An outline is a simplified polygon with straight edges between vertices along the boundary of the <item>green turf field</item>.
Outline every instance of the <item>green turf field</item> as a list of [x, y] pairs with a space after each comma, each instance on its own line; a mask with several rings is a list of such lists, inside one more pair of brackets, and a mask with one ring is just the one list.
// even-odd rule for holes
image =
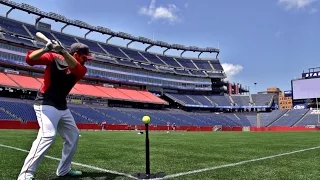
[[[320, 132], [225, 132], [208, 132], [204, 133], [194, 132], [176, 132], [172, 133], [160, 132], [150, 132], [151, 169], [152, 173], [165, 172], [168, 176], [175, 174], [178, 176], [170, 179], [182, 180], [193, 179], [220, 179], [244, 179], [248, 180], [253, 179], [320, 179]], [[84, 174], [80, 179], [95, 179], [99, 180], [112, 179], [118, 180], [131, 178], [119, 175], [119, 173], [131, 174], [145, 171], [145, 148], [144, 143], [145, 135], [138, 135], [136, 131], [128, 132], [105, 132], [81, 131], [81, 135], [78, 150], [73, 161], [82, 165], [73, 165], [73, 168], [83, 170]], [[29, 150], [36, 135], [37, 131], [8, 130], [0, 130], [0, 154], [1, 158], [0, 169], [0, 177], [4, 179], [16, 179], [27, 153], [19, 150], [10, 148], [2, 145]], [[59, 162], [53, 159], [45, 158], [36, 175], [36, 179], [60, 179], [55, 176], [56, 168]], [[46, 155], [52, 157], [61, 158], [62, 139], [58, 136], [54, 144]], [[185, 175], [185, 172], [192, 171], [204, 168], [206, 170]], [[272, 157], [260, 160], [256, 158], [263, 158], [268, 156]], [[219, 167], [209, 170], [205, 168]], [[116, 175], [108, 172], [115, 171]], [[305, 150], [313, 147], [317, 148]], [[250, 162], [246, 161], [256, 159]], [[244, 161], [243, 163], [235, 164]]]

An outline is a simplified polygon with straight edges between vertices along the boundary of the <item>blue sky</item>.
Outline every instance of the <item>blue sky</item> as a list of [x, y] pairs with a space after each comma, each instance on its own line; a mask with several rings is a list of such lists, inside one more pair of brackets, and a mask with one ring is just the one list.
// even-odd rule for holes
[[[70, 19], [78, 19], [95, 26], [104, 26], [116, 31], [126, 32], [136, 36], [142, 36], [171, 43], [183, 44], [187, 46], [212, 47], [219, 47], [221, 52], [219, 58], [229, 76], [230, 81], [237, 82], [249, 86], [253, 93], [257, 91], [264, 91], [268, 87], [278, 87], [283, 90], [289, 90], [291, 78], [301, 77], [302, 71], [312, 67], [318, 67], [320, 54], [319, 48], [320, 40], [320, 28], [319, 15], [320, 1], [316, 0], [266, 0], [262, 1], [252, 0], [222, 0], [181, 0], [177, 1], [163, 0], [96, 0], [87, 1], [81, 0], [45, 0], [46, 3], [42, 3], [38, 0], [16, 0], [20, 3], [23, 2], [37, 7], [44, 11], [60, 13]], [[34, 23], [34, 16], [14, 10], [9, 17], [29, 22]], [[82, 36], [87, 31], [71, 27], [67, 27], [64, 32]], [[103, 41], [109, 36], [92, 33], [87, 38]], [[129, 41], [114, 38], [111, 43], [122, 45]], [[53, 30], [61, 28], [63, 24], [53, 22], [49, 20], [44, 21], [52, 23]], [[138, 48], [143, 48], [147, 46], [135, 42], [131, 47]], [[175, 50], [169, 50], [167, 54], [181, 54]], [[185, 53], [185, 56], [197, 56], [193, 53]], [[204, 54], [204, 57], [212, 57], [216, 54]], [[1, 12], [5, 12], [8, 7], [1, 7]], [[162, 48], [151, 48], [158, 53]], [[257, 86], [253, 87], [256, 81]]]

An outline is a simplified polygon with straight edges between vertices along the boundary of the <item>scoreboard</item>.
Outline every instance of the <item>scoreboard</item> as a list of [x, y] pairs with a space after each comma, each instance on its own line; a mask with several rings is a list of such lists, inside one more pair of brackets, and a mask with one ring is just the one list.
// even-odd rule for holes
[[[319, 107], [320, 95], [320, 73], [319, 68], [311, 68], [312, 71], [307, 72], [303, 72], [302, 74], [302, 78], [298, 79], [295, 79], [291, 81], [291, 90], [292, 94], [293, 106], [301, 107], [304, 106], [307, 108], [313, 107], [317, 107], [317, 102]], [[317, 71], [314, 70], [317, 69]]]
[[320, 78], [312, 78], [310, 79], [304, 79], [292, 80], [292, 98], [295, 99], [302, 99], [319, 98], [320, 96]]

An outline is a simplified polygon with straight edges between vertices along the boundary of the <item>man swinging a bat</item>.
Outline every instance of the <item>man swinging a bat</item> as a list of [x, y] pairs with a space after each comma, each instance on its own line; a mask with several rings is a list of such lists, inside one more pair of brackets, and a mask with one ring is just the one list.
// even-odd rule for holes
[[77, 82], [86, 74], [87, 70], [84, 64], [87, 60], [92, 59], [89, 55], [89, 48], [87, 45], [80, 43], [73, 43], [69, 52], [65, 49], [59, 41], [45, 39], [46, 44], [43, 48], [28, 52], [26, 56], [26, 61], [30, 66], [37, 65], [45, 65], [46, 67], [44, 73], [44, 82], [38, 93], [34, 104], [34, 108], [37, 118], [38, 123], [40, 128], [36, 139], [33, 143], [29, 153], [24, 162], [23, 166], [17, 180], [33, 180], [37, 169], [50, 146], [52, 145], [58, 132], [63, 140], [62, 156], [56, 172], [56, 176], [75, 176], [82, 175], [82, 172], [71, 169], [71, 163], [77, 148], [79, 135], [79, 131], [75, 123], [73, 116], [67, 106], [66, 97]]

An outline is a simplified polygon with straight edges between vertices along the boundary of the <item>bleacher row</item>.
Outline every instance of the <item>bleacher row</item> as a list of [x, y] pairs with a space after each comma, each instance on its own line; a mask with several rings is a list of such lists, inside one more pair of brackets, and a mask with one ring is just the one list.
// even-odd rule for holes
[[[216, 76], [222, 73], [223, 69], [218, 59], [208, 60], [188, 59], [166, 56], [158, 54], [155, 54], [143, 51], [139, 51], [123, 47], [116, 46], [79, 37], [69, 35], [54, 31], [48, 32], [40, 31], [49, 38], [60, 40], [67, 48], [71, 46], [72, 43], [77, 42], [81, 42], [87, 44], [95, 54], [100, 54], [105, 56], [96, 56], [98, 60], [124, 65], [164, 72], [168, 72], [192, 76], [192, 75], [208, 77], [209, 76]], [[41, 47], [43, 44], [35, 40], [34, 36], [38, 31], [35, 26], [0, 16], [0, 33], [0, 38], [26, 45], [36, 47]], [[111, 55], [119, 58], [122, 60], [117, 60], [113, 58], [106, 58]], [[153, 65], [165, 67], [161, 69], [154, 67]]]
[[[239, 106], [242, 107], [253, 106], [257, 107], [262, 106], [270, 107], [272, 102], [273, 96], [272, 94], [262, 94], [240, 95], [225, 96], [213, 95], [208, 96], [204, 95], [189, 95], [166, 93], [165, 95], [169, 98], [185, 106], [196, 106], [221, 107], [235, 107]], [[157, 104], [168, 104], [166, 101], [158, 97], [147, 91], [143, 90], [126, 89], [122, 88], [105, 87], [100, 85], [93, 85], [81, 83], [77, 83], [70, 93], [72, 95], [82, 95], [92, 97], [98, 97], [102, 98], [120, 100], [140, 102], [145, 102]], [[43, 77], [32, 77], [25, 75], [7, 74], [0, 72], [0, 85], [16, 88], [20, 88], [32, 90], [38, 90], [41, 86], [43, 82]]]
[[241, 107], [248, 108], [252, 106], [259, 107], [271, 107], [273, 100], [273, 95], [271, 94], [258, 94], [242, 95], [220, 96], [216, 95], [212, 96], [200, 95], [190, 95], [180, 94], [166, 93], [165, 95], [169, 98], [185, 106], [204, 106], [213, 107], [211, 106], [218, 107]]
[[[102, 98], [118, 100], [127, 101], [140, 102], [156, 104], [168, 104], [168, 103], [155, 95], [145, 90], [140, 90], [120, 88], [106, 87], [99, 85], [93, 85], [81, 83], [77, 83], [73, 89], [71, 90], [70, 94], [75, 95], [82, 95], [92, 97], [98, 97]], [[32, 77], [24, 75], [10, 74], [5, 74], [0, 71], [0, 84], [9, 87], [17, 88], [21, 89], [38, 90], [41, 86], [44, 80], [42, 77]]]
[[[185, 106], [197, 106], [220, 107], [243, 107], [248, 108], [252, 106], [259, 107], [270, 107], [272, 103], [273, 98], [273, 94], [262, 94], [240, 95], [225, 96], [213, 95], [189, 95], [179, 94], [165, 93], [165, 97], [166, 96], [174, 101], [179, 103]], [[106, 87], [99, 85], [93, 85], [81, 83], [77, 83], [70, 93], [72, 95], [82, 95], [92, 97], [98, 97], [102, 98], [120, 100], [140, 102], [146, 102], [156, 104], [168, 104], [166, 101], [145, 90], [139, 90], [119, 88]], [[0, 72], [0, 85], [16, 88], [20, 88], [32, 90], [38, 90], [43, 82], [43, 77], [32, 77], [25, 75], [7, 74]]]
[[[167, 125], [168, 122], [173, 123], [179, 126], [214, 126], [218, 125], [227, 126], [257, 126], [257, 113], [222, 113], [218, 114], [212, 113], [192, 113], [179, 110], [153, 110], [120, 108], [116, 108], [96, 106], [68, 104], [69, 107], [77, 123], [100, 123], [105, 120], [109, 124], [118, 124], [141, 125], [141, 117], [148, 114], [152, 120], [151, 125]], [[297, 126], [320, 125], [318, 118], [318, 111], [305, 109], [300, 110], [275, 110], [269, 113], [260, 113], [260, 126], [268, 127], [275, 126]], [[0, 102], [0, 120], [11, 120], [36, 121], [36, 116], [32, 106], [32, 101], [21, 102], [21, 100], [7, 99], [3, 98]]]

